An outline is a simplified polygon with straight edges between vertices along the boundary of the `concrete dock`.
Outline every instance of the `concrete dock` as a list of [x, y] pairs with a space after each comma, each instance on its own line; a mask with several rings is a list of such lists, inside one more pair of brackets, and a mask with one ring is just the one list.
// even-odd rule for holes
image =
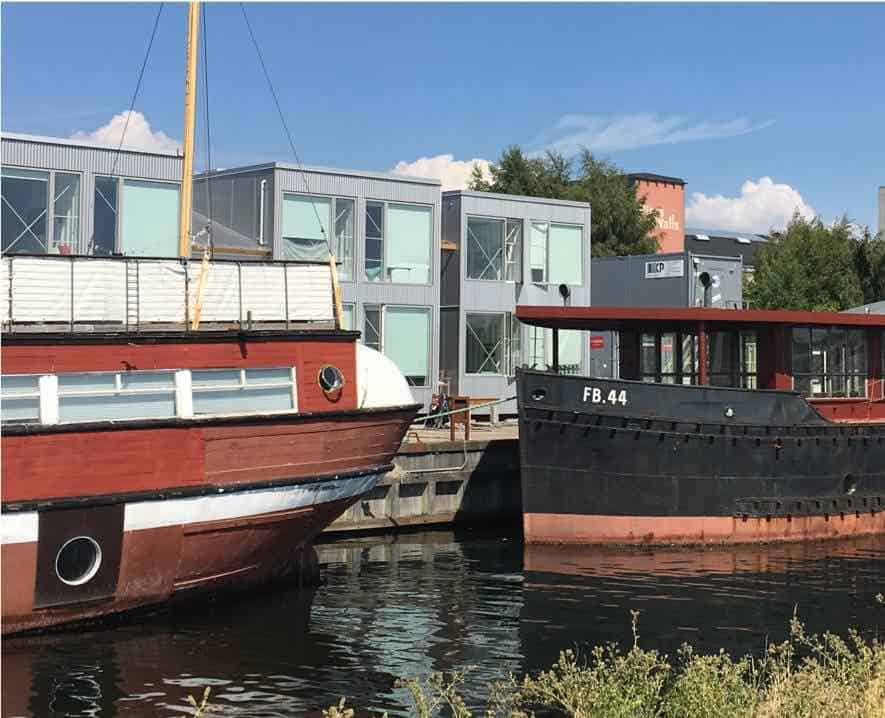
[[471, 437], [468, 442], [461, 438], [451, 442], [448, 428], [439, 430], [414, 428], [409, 431], [394, 461], [395, 467], [367, 496], [353, 506], [325, 530], [330, 534], [393, 530], [397, 528], [467, 522], [518, 520], [521, 514], [521, 492], [519, 470], [518, 429], [516, 421], [494, 425], [476, 423], [471, 426]]

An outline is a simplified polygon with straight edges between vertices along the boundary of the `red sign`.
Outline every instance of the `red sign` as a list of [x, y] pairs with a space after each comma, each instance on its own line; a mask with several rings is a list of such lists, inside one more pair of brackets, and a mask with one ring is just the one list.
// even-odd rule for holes
[[595, 350], [596, 349], [603, 349], [605, 346], [605, 337], [602, 335], [590, 335], [590, 348]]

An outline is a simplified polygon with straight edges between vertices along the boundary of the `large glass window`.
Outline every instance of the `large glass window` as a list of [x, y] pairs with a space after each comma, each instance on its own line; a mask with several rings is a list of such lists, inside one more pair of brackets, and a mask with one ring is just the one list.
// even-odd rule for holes
[[47, 253], [51, 250], [48, 245], [48, 226], [47, 219], [49, 176], [48, 172], [14, 168], [3, 166], [2, 173], [2, 253]]
[[334, 206], [335, 218], [335, 243], [336, 259], [340, 264], [339, 275], [342, 280], [349, 281], [353, 280], [355, 220], [355, 200], [349, 199], [336, 198]]
[[394, 361], [406, 378], [411, 386], [429, 386], [431, 332], [430, 309], [426, 307], [399, 307], [389, 306], [384, 308], [383, 323], [383, 346], [384, 354]]
[[698, 340], [696, 334], [685, 332], [642, 333], [639, 338], [640, 346], [640, 377], [642, 381], [674, 384], [696, 384], [698, 380]]
[[291, 411], [294, 407], [294, 384], [293, 369], [283, 368], [194, 370], [191, 375], [193, 398], [193, 410], [195, 415], [211, 415]]
[[583, 281], [583, 231], [582, 226], [550, 224], [548, 253], [549, 261], [549, 271], [548, 282], [556, 284], [582, 285]]
[[522, 221], [475, 217], [467, 217], [467, 244], [466, 269], [468, 278], [498, 281], [522, 281], [521, 259], [522, 251]]
[[384, 249], [384, 203], [367, 201], [366, 205], [365, 228], [365, 276], [368, 281], [383, 281]]
[[866, 337], [864, 330], [833, 327], [797, 327], [792, 330], [792, 361], [794, 388], [806, 397], [866, 397], [867, 357]]
[[116, 373], [108, 372], [60, 374], [58, 380], [59, 421], [64, 422], [75, 422], [171, 417], [176, 416], [174, 371], [133, 371]]
[[119, 179], [114, 177], [96, 176], [95, 180], [93, 206], [93, 233], [87, 253], [102, 256], [109, 256], [116, 251], [118, 197]]
[[519, 362], [521, 325], [511, 313], [478, 313], [466, 315], [466, 374], [486, 374], [511, 375]]
[[0, 381], [0, 419], [5, 423], [38, 422], [40, 417], [40, 400], [39, 375], [4, 375]]
[[178, 234], [179, 188], [178, 184], [125, 179], [123, 185], [121, 230], [123, 252], [129, 256], [172, 257], [178, 255]]
[[285, 259], [312, 261], [321, 261], [328, 258], [332, 239], [330, 228], [333, 202], [332, 198], [290, 194], [286, 193], [283, 200], [282, 226], [283, 251]]
[[427, 206], [367, 201], [365, 221], [365, 276], [368, 281], [419, 284], [430, 284], [431, 251], [433, 238], [432, 208]]

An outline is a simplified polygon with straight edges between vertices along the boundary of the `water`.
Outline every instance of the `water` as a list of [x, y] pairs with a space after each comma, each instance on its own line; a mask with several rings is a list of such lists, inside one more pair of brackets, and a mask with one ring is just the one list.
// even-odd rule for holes
[[192, 714], [185, 699], [209, 686], [219, 715], [245, 717], [320, 715], [320, 710], [346, 695], [350, 704], [396, 715], [408, 704], [403, 690], [394, 688], [395, 678], [469, 667], [466, 691], [477, 708], [484, 702], [488, 683], [507, 674], [548, 668], [562, 648], [631, 641], [629, 610], [640, 609], [641, 644], [672, 652], [685, 640], [703, 650], [762, 651], [767, 641], [783, 640], [794, 609], [812, 630], [859, 628], [868, 637], [884, 633], [885, 610], [873, 600], [876, 593], [885, 591], [885, 537], [833, 543], [707, 551], [665, 550], [625, 551], [523, 547], [518, 532], [425, 532], [391, 538], [370, 538], [319, 547], [327, 584], [313, 593], [284, 589], [240, 600], [209, 603], [167, 611], [88, 632], [3, 641], [2, 716], [179, 716]]

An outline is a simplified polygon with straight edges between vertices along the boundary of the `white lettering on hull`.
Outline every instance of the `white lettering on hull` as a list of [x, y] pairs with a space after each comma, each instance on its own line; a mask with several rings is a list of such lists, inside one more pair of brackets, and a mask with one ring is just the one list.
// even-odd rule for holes
[[628, 403], [628, 398], [626, 390], [619, 391], [612, 389], [606, 393], [602, 388], [591, 386], [584, 386], [582, 401], [586, 403], [599, 404], [607, 404], [612, 405], [619, 404], [625, 407]]

